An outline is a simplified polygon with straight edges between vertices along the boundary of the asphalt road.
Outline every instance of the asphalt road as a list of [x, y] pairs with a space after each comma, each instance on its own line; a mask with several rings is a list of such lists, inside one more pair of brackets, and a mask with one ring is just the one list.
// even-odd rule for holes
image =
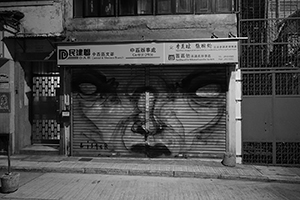
[[263, 182], [210, 179], [162, 177], [106, 175], [95, 174], [45, 173], [20, 172], [20, 187], [16, 192], [8, 194], [0, 194], [0, 199], [11, 199], [18, 200], [22, 199], [33, 200], [41, 199], [54, 200], [58, 199], [65, 200], [93, 200], [97, 199], [110, 200], [169, 200], [175, 200], [214, 199], [218, 200], [227, 199], [231, 200], [238, 199], [238, 200], [245, 199], [249, 200], [256, 199], [282, 200], [286, 199], [295, 200], [300, 200], [300, 184], [291, 184], [275, 182]]

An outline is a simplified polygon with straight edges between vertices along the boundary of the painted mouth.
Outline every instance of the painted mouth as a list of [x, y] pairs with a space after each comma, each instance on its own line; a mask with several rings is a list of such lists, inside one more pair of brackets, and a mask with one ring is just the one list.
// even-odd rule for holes
[[147, 157], [154, 158], [154, 157], [158, 157], [162, 155], [170, 156], [171, 155], [171, 151], [163, 144], [162, 143], [158, 143], [153, 146], [145, 143], [140, 143], [132, 146], [130, 150], [133, 152], [147, 155]]

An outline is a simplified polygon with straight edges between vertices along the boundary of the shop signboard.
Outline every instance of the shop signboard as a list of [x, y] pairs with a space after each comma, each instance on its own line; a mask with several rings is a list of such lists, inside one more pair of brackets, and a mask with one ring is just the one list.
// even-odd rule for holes
[[58, 46], [58, 65], [99, 65], [134, 64], [159, 64], [163, 62], [163, 43], [131, 43], [129, 44], [116, 44], [94, 45], [86, 45], [64, 46]]
[[165, 51], [166, 53], [165, 64], [179, 64], [206, 63], [234, 63], [238, 62], [238, 42], [218, 42], [208, 41], [206, 42], [185, 42], [169, 43], [165, 43]]
[[135, 64], [133, 65], [150, 64], [156, 65], [165, 64], [190, 64], [221, 63], [238, 63], [238, 41], [217, 41], [210, 40], [206, 41], [200, 41], [158, 42], [131, 43], [117, 44], [111, 44], [71, 45], [58, 45], [58, 65], [118, 65]]

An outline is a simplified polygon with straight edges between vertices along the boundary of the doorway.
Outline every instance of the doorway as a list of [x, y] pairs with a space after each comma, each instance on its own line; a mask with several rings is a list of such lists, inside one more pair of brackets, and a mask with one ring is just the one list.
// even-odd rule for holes
[[58, 99], [59, 97], [60, 79], [59, 71], [57, 67], [55, 62], [36, 62], [32, 64], [32, 103], [32, 144], [44, 144], [59, 147], [60, 133], [60, 125], [58, 119], [59, 102]]

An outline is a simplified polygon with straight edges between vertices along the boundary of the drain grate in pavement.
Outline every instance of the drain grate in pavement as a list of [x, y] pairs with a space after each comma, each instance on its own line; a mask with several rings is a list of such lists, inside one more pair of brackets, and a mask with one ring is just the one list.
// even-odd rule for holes
[[87, 162], [92, 160], [94, 158], [80, 158], [79, 161], [83, 161]]

